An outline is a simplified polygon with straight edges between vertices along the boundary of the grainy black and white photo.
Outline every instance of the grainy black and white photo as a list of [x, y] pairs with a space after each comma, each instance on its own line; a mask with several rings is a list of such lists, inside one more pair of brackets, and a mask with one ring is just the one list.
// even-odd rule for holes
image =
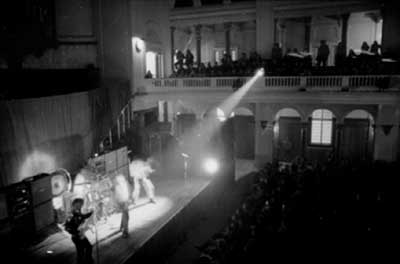
[[0, 0], [0, 263], [59, 264], [190, 264], [279, 263], [287, 256], [297, 257], [294, 249], [314, 257], [323, 248], [336, 252], [321, 259], [320, 263], [343, 253], [338, 247], [349, 242], [351, 250], [361, 243], [348, 241], [357, 238], [373, 249], [364, 248], [360, 256], [380, 252], [378, 248], [391, 239], [370, 239], [376, 234], [398, 238], [400, 220], [397, 216], [400, 161], [400, 1], [382, 0]]

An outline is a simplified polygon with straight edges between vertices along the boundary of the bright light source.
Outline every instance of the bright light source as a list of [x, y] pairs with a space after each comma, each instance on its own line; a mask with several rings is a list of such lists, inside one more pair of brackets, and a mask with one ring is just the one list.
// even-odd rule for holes
[[261, 77], [262, 76], [264, 75], [264, 69], [262, 68], [258, 70], [256, 74], [256, 75]]
[[206, 172], [210, 174], [215, 174], [219, 169], [219, 165], [218, 161], [214, 158], [206, 158], [203, 163], [203, 167]]
[[226, 121], [226, 117], [224, 111], [222, 109], [218, 108], [216, 110], [217, 119], [221, 122], [222, 122]]
[[189, 158], [189, 155], [185, 153], [181, 153], [182, 156], [186, 158]]
[[139, 52], [143, 51], [144, 49], [144, 42], [141, 38], [137, 37], [134, 37], [133, 36], [132, 41], [135, 46], [136, 51]]
[[53, 254], [53, 251], [51, 250], [47, 250], [46, 253], [49, 254]]

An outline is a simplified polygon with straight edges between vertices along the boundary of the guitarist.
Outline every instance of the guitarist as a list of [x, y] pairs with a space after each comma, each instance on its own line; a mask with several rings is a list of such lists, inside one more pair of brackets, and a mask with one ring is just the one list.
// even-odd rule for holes
[[76, 247], [77, 251], [77, 264], [93, 264], [92, 251], [92, 246], [87, 238], [84, 233], [83, 227], [86, 219], [87, 219], [92, 215], [93, 211], [92, 211], [84, 215], [81, 211], [84, 201], [82, 198], [75, 198], [72, 203], [72, 216], [66, 221], [65, 226], [66, 230], [72, 235], [72, 240]]

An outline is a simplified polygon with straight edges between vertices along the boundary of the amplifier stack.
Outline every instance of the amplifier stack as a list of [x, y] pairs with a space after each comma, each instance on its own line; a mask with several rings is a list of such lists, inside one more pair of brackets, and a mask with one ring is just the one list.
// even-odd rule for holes
[[34, 177], [29, 178], [21, 182], [8, 186], [0, 191], [0, 222], [3, 227], [6, 226], [10, 228], [10, 231], [18, 235], [33, 235], [41, 231], [45, 228], [54, 223], [54, 212], [52, 204], [51, 178], [49, 174], [41, 174]]

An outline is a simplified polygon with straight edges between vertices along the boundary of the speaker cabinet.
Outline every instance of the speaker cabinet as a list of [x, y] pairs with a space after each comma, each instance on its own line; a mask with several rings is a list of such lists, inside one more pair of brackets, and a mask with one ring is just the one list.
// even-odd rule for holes
[[54, 223], [55, 222], [54, 211], [52, 203], [52, 201], [51, 200], [37, 206], [33, 208], [33, 217], [35, 229], [36, 233], [40, 231], [44, 228]]
[[0, 221], [1, 221], [8, 218], [8, 210], [6, 197], [6, 193], [4, 191], [0, 191]]
[[30, 184], [31, 193], [33, 206], [37, 206], [48, 201], [52, 199], [52, 193], [51, 178], [50, 174], [42, 174], [37, 176], [36, 176], [31, 180], [29, 180]]

